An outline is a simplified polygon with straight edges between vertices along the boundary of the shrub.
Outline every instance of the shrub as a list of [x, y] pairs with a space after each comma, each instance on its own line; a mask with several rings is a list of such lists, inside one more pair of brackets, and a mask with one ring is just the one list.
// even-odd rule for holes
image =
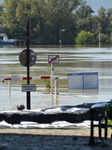
[[[106, 107], [106, 111], [108, 118], [108, 124], [111, 125], [112, 125], [112, 103], [111, 103], [107, 106]], [[112, 129], [112, 128], [111, 127], [111, 129]]]
[[87, 32], [83, 30], [78, 34], [78, 35], [75, 41], [78, 45], [92, 45], [94, 42], [94, 37], [92, 33], [91, 32]]
[[51, 79], [44, 79], [44, 82], [48, 92], [50, 92], [51, 85], [50, 80]]

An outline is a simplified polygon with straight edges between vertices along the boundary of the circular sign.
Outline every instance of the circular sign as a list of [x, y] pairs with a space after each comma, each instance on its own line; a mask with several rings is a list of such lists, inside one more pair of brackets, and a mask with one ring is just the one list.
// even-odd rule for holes
[[[26, 67], [27, 67], [27, 49], [26, 49], [22, 51], [19, 56], [19, 60], [22, 65]], [[30, 67], [35, 64], [36, 60], [36, 54], [33, 50], [29, 49], [29, 67]]]

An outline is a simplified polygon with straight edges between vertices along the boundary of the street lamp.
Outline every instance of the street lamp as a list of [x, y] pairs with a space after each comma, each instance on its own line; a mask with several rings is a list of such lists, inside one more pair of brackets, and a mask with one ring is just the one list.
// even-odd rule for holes
[[65, 29], [60, 29], [59, 38], [60, 38], [59, 42], [60, 44], [60, 48], [62, 43], [61, 35], [63, 31], [64, 33]]

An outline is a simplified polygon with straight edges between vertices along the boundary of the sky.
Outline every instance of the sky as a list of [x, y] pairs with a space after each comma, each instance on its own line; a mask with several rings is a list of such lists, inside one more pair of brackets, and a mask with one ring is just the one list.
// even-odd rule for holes
[[93, 11], [95, 11], [96, 16], [98, 14], [97, 10], [101, 8], [99, 7], [103, 6], [105, 9], [112, 8], [112, 0], [85, 0], [89, 6], [90, 5], [92, 7]]

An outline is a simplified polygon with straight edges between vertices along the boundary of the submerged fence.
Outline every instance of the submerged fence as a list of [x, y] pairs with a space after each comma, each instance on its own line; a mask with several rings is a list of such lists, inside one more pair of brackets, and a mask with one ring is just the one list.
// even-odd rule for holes
[[[19, 75], [12, 75], [11, 77], [7, 78], [0, 78], [0, 81], [3, 82], [8, 81], [9, 83], [9, 92], [11, 92], [11, 82], [15, 83], [13, 82], [19, 82], [21, 80], [27, 80], [27, 77], [19, 77]], [[58, 94], [58, 76], [36, 76], [34, 77], [29, 77], [30, 80], [37, 79], [54, 79], [55, 80], [54, 84], [55, 90], [55, 94]], [[51, 89], [52, 92], [53, 90], [54, 89]], [[53, 88], [53, 86], [51, 87]], [[54, 93], [50, 93], [52, 94]]]
[[98, 89], [99, 85], [98, 76], [98, 72], [89, 72], [85, 73], [69, 73], [68, 76], [68, 89]]

